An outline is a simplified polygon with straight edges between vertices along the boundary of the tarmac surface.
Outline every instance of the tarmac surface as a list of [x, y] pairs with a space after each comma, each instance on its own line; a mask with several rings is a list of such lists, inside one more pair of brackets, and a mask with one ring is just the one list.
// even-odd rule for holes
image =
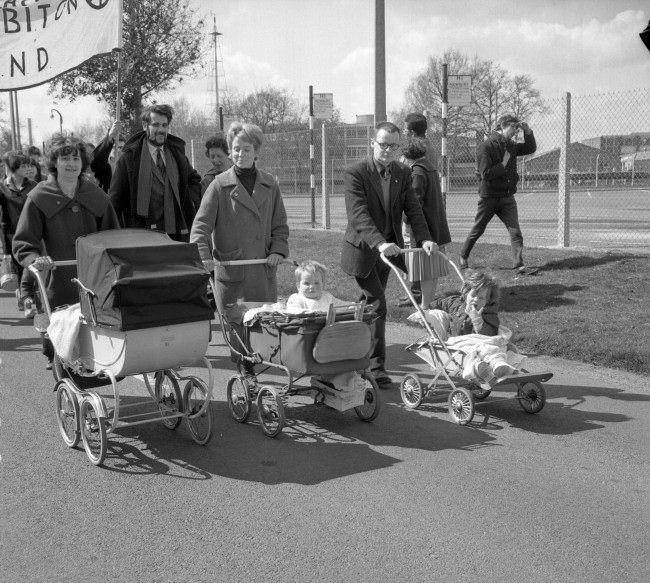
[[[174, 433], [157, 423], [122, 429], [110, 435], [104, 468], [90, 465], [82, 448], [67, 449], [56, 425], [54, 383], [40, 352], [40, 339], [8, 294], [0, 293], [0, 456], [0, 582], [152, 581], [256, 581], [327, 582], [468, 581], [497, 582], [599, 581], [648, 582], [647, 536], [650, 524], [648, 470], [650, 389], [647, 377], [544, 356], [530, 356], [529, 370], [552, 370], [545, 408], [537, 415], [526, 414], [515, 400], [489, 399], [478, 407], [473, 422], [465, 427], [452, 423], [443, 397], [410, 411], [403, 406], [397, 389], [382, 392], [383, 408], [375, 422], [363, 423], [353, 412], [339, 413], [298, 398], [289, 402], [287, 427], [275, 440], [264, 436], [253, 413], [248, 424], [237, 424], [229, 415], [224, 393], [233, 369], [217, 325], [208, 351], [215, 368], [212, 440], [205, 446], [194, 445], [184, 421]], [[412, 327], [388, 324], [388, 364], [395, 382], [410, 370], [430, 379], [432, 371], [403, 348], [418, 335]], [[125, 402], [143, 392], [143, 381], [129, 377], [122, 383]], [[207, 380], [206, 368], [193, 368], [189, 370]], [[492, 395], [511, 397], [514, 391], [507, 389]]]

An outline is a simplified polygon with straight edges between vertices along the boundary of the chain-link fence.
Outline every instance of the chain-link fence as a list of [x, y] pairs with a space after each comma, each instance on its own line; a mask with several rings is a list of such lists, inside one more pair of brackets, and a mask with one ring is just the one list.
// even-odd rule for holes
[[[547, 111], [527, 121], [535, 133], [537, 148], [536, 153], [517, 159], [520, 179], [517, 198], [525, 244], [542, 246], [565, 245], [595, 248], [625, 248], [650, 252], [650, 89], [635, 91], [561, 98], [547, 101]], [[259, 164], [278, 177], [292, 227], [344, 229], [346, 222], [343, 195], [343, 172], [348, 165], [369, 156], [373, 127], [364, 125], [325, 126], [314, 131], [314, 152], [315, 198], [311, 200], [310, 134], [309, 130], [266, 135]], [[462, 241], [471, 228], [477, 205], [476, 147], [480, 138], [476, 136], [449, 136], [447, 142], [447, 213], [453, 241]], [[195, 167], [203, 174], [210, 165], [204, 150], [206, 135], [188, 138]], [[493, 220], [481, 241], [504, 243], [507, 239], [502, 223]], [[429, 141], [440, 158], [440, 134], [429, 134]]]

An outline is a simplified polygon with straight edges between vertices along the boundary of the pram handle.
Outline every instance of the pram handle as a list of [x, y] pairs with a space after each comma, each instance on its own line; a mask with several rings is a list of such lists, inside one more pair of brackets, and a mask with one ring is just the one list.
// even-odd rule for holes
[[[223, 267], [232, 266], [259, 265], [267, 263], [267, 259], [251, 259], [247, 260], [241, 260], [219, 261], [210, 260], [202, 262], [207, 269], [212, 269], [218, 266], [225, 266]], [[284, 259], [279, 263], [297, 266], [297, 262], [289, 259]]]
[[[448, 258], [446, 254], [437, 249], [434, 249], [430, 252], [433, 254], [437, 254], [450, 264], [455, 271], [462, 282], [464, 282], [464, 278], [461, 271], [458, 267], [452, 260]], [[405, 248], [400, 250], [400, 254], [405, 255], [411, 253], [423, 253], [426, 251], [421, 248]], [[379, 254], [382, 260], [382, 261], [392, 267], [394, 267], [387, 257], [386, 257], [383, 252]]]

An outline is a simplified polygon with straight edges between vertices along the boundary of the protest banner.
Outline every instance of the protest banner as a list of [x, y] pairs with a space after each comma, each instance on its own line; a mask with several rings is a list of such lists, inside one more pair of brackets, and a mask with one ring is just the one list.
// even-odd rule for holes
[[24, 89], [42, 84], [77, 67], [95, 55], [108, 53], [117, 48], [121, 48], [122, 0], [57, 0], [47, 3], [36, 0], [5, 1], [0, 8], [0, 91], [7, 91]]

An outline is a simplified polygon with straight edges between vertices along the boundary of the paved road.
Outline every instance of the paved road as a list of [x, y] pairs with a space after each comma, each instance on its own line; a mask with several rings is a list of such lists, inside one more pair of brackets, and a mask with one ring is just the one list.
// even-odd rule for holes
[[[356, 417], [293, 402], [290, 424], [278, 439], [265, 438], [256, 423], [238, 425], [227, 416], [224, 385], [231, 369], [218, 333], [209, 349], [219, 370], [212, 407], [215, 429], [212, 441], [203, 448], [192, 443], [184, 424], [173, 434], [158, 424], [123, 430], [111, 438], [105, 469], [90, 466], [83, 451], [66, 449], [56, 429], [51, 374], [45, 370], [34, 331], [14, 310], [12, 298], [0, 293], [1, 471], [0, 484], [0, 581], [261, 581], [410, 581], [586, 581], [647, 581], [649, 409], [650, 392], [645, 378], [556, 359], [532, 358], [531, 369], [553, 369], [546, 408], [537, 416], [526, 415], [513, 400], [484, 405], [468, 428], [452, 425], [441, 400], [411, 412], [402, 407], [397, 391], [384, 393], [384, 409], [374, 424], [361, 423]], [[411, 329], [389, 326], [389, 358], [394, 371], [427, 370], [402, 349], [413, 338]], [[138, 381], [129, 380], [124, 391], [130, 397], [143, 389]]]

